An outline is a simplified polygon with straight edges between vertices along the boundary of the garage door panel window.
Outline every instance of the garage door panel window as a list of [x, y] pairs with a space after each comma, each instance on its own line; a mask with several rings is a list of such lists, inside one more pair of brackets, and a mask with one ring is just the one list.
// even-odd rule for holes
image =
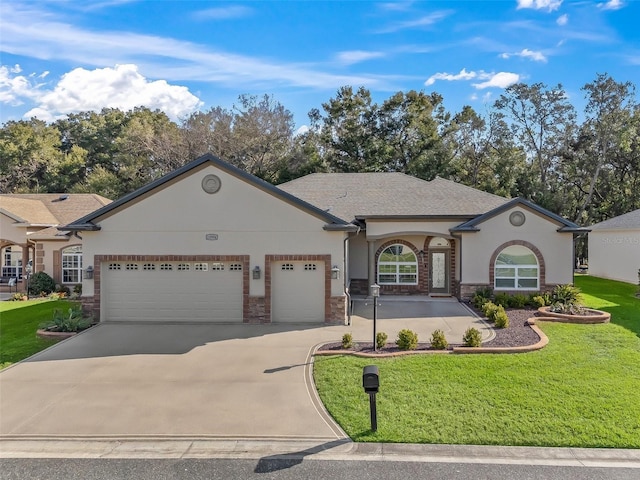
[[208, 271], [208, 264], [206, 263], [195, 263], [194, 266], [194, 270], [197, 271]]
[[160, 270], [163, 271], [171, 271], [173, 270], [173, 266], [172, 264], [164, 263], [162, 264], [160, 264]]
[[121, 270], [122, 268], [121, 264], [119, 263], [110, 263], [108, 269], [111, 270]]
[[284, 271], [293, 271], [294, 269], [294, 265], [292, 264], [286, 263], [281, 266], [281, 270]]
[[527, 247], [520, 245], [513, 245], [505, 248], [497, 257], [495, 264], [495, 278], [494, 287], [497, 289], [512, 289], [535, 290], [539, 288], [539, 268], [538, 261], [534, 253]]
[[147, 263], [143, 265], [143, 270], [148, 271], [154, 271], [156, 270], [156, 266], [155, 264]]
[[214, 271], [224, 271], [224, 265], [223, 263], [215, 262], [217, 263], [212, 263], [211, 270]]
[[235, 263], [237, 264], [232, 264], [229, 266], [229, 270], [232, 271], [242, 271], [242, 264], [239, 264]]
[[307, 271], [315, 271], [317, 269], [316, 264], [305, 264], [304, 270]]
[[415, 286], [418, 282], [418, 278], [417, 274], [418, 270], [417, 257], [410, 247], [401, 244], [397, 244], [388, 247], [380, 254], [378, 262], [378, 283], [388, 285], [401, 284], [405, 285], [410, 284]]
[[178, 264], [177, 269], [179, 271], [190, 271], [190, 264], [186, 263], [180, 263], [182, 264]]
[[82, 246], [71, 246], [73, 247], [68, 247], [62, 250], [62, 279], [63, 283], [80, 283], [82, 280]]
[[126, 270], [138, 270], [138, 264], [131, 264], [131, 263], [126, 265]]

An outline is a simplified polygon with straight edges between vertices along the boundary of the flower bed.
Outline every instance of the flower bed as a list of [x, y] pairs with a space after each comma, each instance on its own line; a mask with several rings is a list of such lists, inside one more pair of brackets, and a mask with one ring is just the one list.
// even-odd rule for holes
[[550, 307], [547, 306], [538, 308], [538, 311], [542, 317], [537, 320], [585, 324], [589, 324], [606, 323], [610, 321], [611, 315], [610, 313], [593, 309], [584, 308], [584, 314], [570, 314], [558, 313], [550, 311]]

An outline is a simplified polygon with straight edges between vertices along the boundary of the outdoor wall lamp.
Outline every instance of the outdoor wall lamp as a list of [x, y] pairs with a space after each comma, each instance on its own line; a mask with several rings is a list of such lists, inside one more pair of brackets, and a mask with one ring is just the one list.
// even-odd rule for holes
[[253, 279], [257, 279], [256, 280], [261, 278], [261, 270], [259, 266], [255, 266], [253, 270], [252, 269]]
[[84, 274], [84, 278], [87, 279], [92, 279], [93, 277], [94, 270], [92, 266], [88, 266], [85, 271]]
[[336, 265], [334, 265], [331, 270], [331, 279], [339, 279], [339, 275], [340, 271], [338, 266]]

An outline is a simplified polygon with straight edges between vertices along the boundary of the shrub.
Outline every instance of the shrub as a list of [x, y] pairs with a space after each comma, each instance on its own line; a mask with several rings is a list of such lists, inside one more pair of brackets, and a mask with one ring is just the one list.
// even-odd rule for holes
[[53, 320], [40, 325], [40, 328], [44, 330], [58, 332], [78, 332], [87, 328], [91, 325], [92, 319], [83, 317], [82, 311], [80, 306], [75, 306], [70, 308], [64, 313], [59, 309], [55, 309], [53, 315]]
[[495, 320], [494, 319], [494, 315], [497, 310], [499, 306], [490, 301], [487, 301], [482, 307], [482, 311], [485, 316], [491, 321]]
[[507, 328], [509, 325], [509, 319], [506, 313], [504, 308], [501, 306], [499, 306], [494, 314], [493, 319], [497, 328]]
[[408, 329], [404, 329], [398, 332], [398, 336], [396, 342], [396, 344], [400, 350], [416, 350], [418, 343], [418, 335], [414, 332]]
[[539, 295], [534, 295], [533, 297], [532, 295], [530, 302], [533, 306], [537, 308], [546, 306], [546, 302], [543, 296]]
[[348, 349], [353, 347], [353, 337], [351, 333], [345, 333], [342, 337], [342, 348], [344, 349]]
[[434, 349], [440, 350], [444, 350], [448, 347], [448, 343], [446, 339], [443, 331], [437, 328], [432, 334], [430, 343]]
[[505, 292], [501, 292], [495, 295], [494, 303], [497, 305], [500, 305], [506, 308], [509, 307], [510, 301], [511, 296]]
[[27, 296], [25, 294], [21, 293], [14, 293], [10, 299], [10, 301], [22, 301], [27, 300]]
[[50, 277], [47, 273], [43, 272], [37, 272], [30, 277], [29, 282], [29, 294], [35, 296], [44, 294], [45, 296], [54, 291], [55, 287], [55, 283], [52, 277]]
[[526, 295], [520, 294], [515, 294], [510, 297], [509, 302], [509, 307], [514, 308], [521, 308], [525, 307], [528, 301], [528, 297]]
[[555, 304], [558, 303], [568, 306], [575, 305], [579, 305], [579, 301], [580, 289], [570, 284], [563, 284], [561, 285], [557, 285], [553, 290], [551, 296], [551, 303]]
[[485, 303], [489, 301], [489, 299], [480, 295], [476, 294], [473, 298], [471, 302], [474, 306], [476, 308], [481, 308]]
[[377, 349], [381, 349], [385, 347], [387, 342], [388, 336], [386, 333], [382, 332], [378, 332], [376, 335], [376, 345]]
[[478, 288], [475, 292], [475, 294], [483, 297], [487, 299], [491, 299], [493, 295], [493, 291], [492, 288], [487, 286], [488, 287], [484, 287]]
[[67, 297], [70, 295], [71, 291], [69, 287], [62, 285], [56, 285], [54, 294], [55, 293], [60, 293], [64, 294], [61, 298]]
[[73, 293], [78, 296], [81, 296], [82, 292], [82, 284], [76, 284], [73, 289]]
[[465, 332], [463, 338], [464, 345], [470, 347], [479, 347], [481, 344], [481, 336], [480, 332], [476, 329], [470, 326]]

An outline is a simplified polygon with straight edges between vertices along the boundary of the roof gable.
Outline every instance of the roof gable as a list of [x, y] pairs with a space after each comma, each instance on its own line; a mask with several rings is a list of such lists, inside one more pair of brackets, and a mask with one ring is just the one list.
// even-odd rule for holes
[[22, 226], [29, 226], [50, 227], [64, 224], [107, 204], [110, 200], [95, 194], [1, 194], [0, 199], [0, 211]]
[[108, 217], [127, 207], [134, 202], [152, 195], [157, 191], [184, 177], [209, 165], [213, 165], [219, 169], [249, 184], [318, 218], [326, 222], [325, 229], [350, 229], [352, 226], [331, 214], [301, 200], [257, 177], [239, 169], [211, 154], [205, 154], [197, 159], [129, 194], [124, 196], [110, 204], [99, 209], [60, 228], [67, 231], [96, 230], [100, 228], [97, 224], [100, 220]]
[[580, 226], [556, 214], [533, 203], [520, 197], [508, 201], [508, 202], [458, 226], [451, 230], [451, 232], [472, 232], [480, 230], [479, 225], [491, 218], [496, 216], [517, 206], [523, 207], [533, 211], [547, 218], [553, 222], [559, 225], [558, 232], [588, 232], [589, 229]]

